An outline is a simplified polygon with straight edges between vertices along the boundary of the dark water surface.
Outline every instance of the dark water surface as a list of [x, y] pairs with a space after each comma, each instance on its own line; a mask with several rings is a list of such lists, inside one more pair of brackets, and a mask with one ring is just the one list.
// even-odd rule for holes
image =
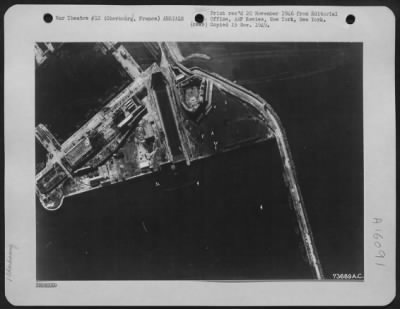
[[184, 56], [193, 53], [205, 53], [212, 57], [211, 61], [201, 60], [187, 64], [201, 66], [233, 80], [263, 97], [274, 109], [279, 116], [286, 131], [295, 164], [300, 185], [323, 268], [327, 278], [332, 278], [332, 273], [363, 273], [364, 266], [363, 255], [363, 151], [362, 44], [358, 43], [279, 43], [267, 44], [263, 43], [243, 44], [196, 43], [180, 45]]
[[60, 141], [64, 141], [99, 110], [106, 103], [131, 81], [129, 77], [112, 55], [103, 53], [95, 49], [95, 43], [66, 43], [55, 54], [50, 56], [43, 65], [38, 68], [36, 74], [36, 124], [41, 123], [45, 124]]
[[[282, 177], [282, 167], [275, 140], [267, 142], [199, 161], [190, 166], [178, 165], [175, 173], [166, 167], [159, 173], [66, 199], [58, 212], [47, 212], [37, 202], [37, 276], [38, 280], [185, 279], [258, 279], [311, 278], [311, 272], [305, 260], [292, 211]], [[279, 115], [286, 130], [305, 204], [324, 272], [327, 278], [332, 278], [333, 273], [363, 273], [363, 163], [362, 140], [362, 45], [342, 43], [282, 43], [256, 44], [182, 43], [181, 47], [184, 54], [205, 53], [212, 57], [210, 61], [194, 60], [186, 64], [201, 66], [236, 81], [266, 99]], [[52, 122], [50, 115], [43, 112], [49, 101], [37, 109], [38, 118]], [[63, 92], [61, 84], [45, 89], [50, 97]], [[74, 93], [78, 104], [82, 89]], [[62, 130], [62, 124], [54, 123], [54, 130]], [[37, 78], [51, 79], [54, 75], [45, 74]], [[98, 97], [100, 93], [93, 91], [88, 97]], [[85, 84], [85, 80], [77, 79], [76, 83]], [[70, 105], [71, 111], [75, 109], [75, 105]], [[156, 187], [156, 180], [162, 186]]]
[[[159, 173], [67, 199], [60, 211], [50, 213], [38, 208], [38, 226], [46, 225], [46, 229], [38, 228], [39, 260], [38, 277], [42, 279], [127, 279], [225, 279], [310, 278], [311, 272], [303, 258], [293, 213], [289, 207], [287, 192], [283, 182], [280, 158], [274, 139], [253, 147], [195, 162], [190, 167], [178, 163], [174, 172], [166, 167]], [[159, 187], [154, 186], [156, 182], [160, 183]]]

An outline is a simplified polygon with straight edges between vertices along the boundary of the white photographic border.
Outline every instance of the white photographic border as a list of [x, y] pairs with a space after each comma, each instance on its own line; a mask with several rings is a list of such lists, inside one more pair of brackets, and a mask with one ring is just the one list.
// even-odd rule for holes
[[[395, 119], [395, 17], [392, 11], [386, 7], [270, 7], [276, 10], [329, 10], [338, 12], [338, 16], [330, 19], [325, 23], [276, 23], [267, 30], [260, 28], [246, 29], [190, 27], [191, 21], [196, 13], [208, 14], [211, 9], [225, 10], [230, 7], [190, 6], [117, 6], [83, 5], [16, 5], [9, 8], [4, 18], [4, 53], [5, 203], [5, 276], [6, 298], [14, 305], [226, 305], [379, 305], [389, 304], [395, 295], [396, 168]], [[36, 41], [51, 42], [154, 41], [222, 41], [299, 42], [363, 42], [364, 188], [364, 260], [365, 274], [364, 281], [329, 280], [325, 281], [306, 281], [228, 282], [182, 281], [59, 281], [54, 288], [36, 288], [36, 231], [35, 208], [35, 92], [35, 78], [34, 45]], [[69, 22], [54, 21], [48, 24], [43, 21], [44, 13], [50, 13], [54, 16], [103, 16], [107, 15], [126, 16], [131, 14], [147, 16], [162, 15], [185, 15], [185, 22], [156, 23], [102, 22], [81, 21]], [[348, 13], [356, 16], [356, 22], [350, 26], [344, 21]], [[254, 10], [267, 8], [253, 6], [238, 8]]]

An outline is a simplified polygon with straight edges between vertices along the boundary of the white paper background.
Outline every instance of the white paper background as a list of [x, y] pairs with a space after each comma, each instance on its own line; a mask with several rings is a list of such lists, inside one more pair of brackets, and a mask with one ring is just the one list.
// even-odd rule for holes
[[[387, 7], [319, 7], [323, 11], [331, 10], [338, 11], [338, 18], [329, 18], [327, 23], [308, 23], [300, 24], [280, 23], [274, 24], [267, 30], [261, 28], [239, 29], [190, 28], [190, 22], [196, 12], [209, 12], [210, 7], [172, 6], [105, 6], [17, 5], [10, 8], [5, 15], [5, 231], [5, 245], [6, 277], [6, 296], [11, 303], [21, 305], [180, 305], [318, 305], [322, 304], [339, 305], [381, 305], [390, 302], [395, 294], [395, 105], [394, 46], [395, 17]], [[121, 41], [234, 41], [363, 42], [364, 50], [364, 109], [364, 226], [365, 282], [337, 281], [283, 281], [232, 283], [193, 281], [69, 281], [57, 282], [58, 288], [36, 288], [35, 155], [34, 114], [34, 42]], [[181, 23], [75, 22], [55, 22], [49, 24], [43, 23], [43, 14], [48, 12], [54, 15], [120, 15], [185, 15], [186, 21]], [[386, 251], [385, 267], [375, 265], [377, 249], [373, 236], [376, 226], [372, 222], [375, 217], [382, 218], [382, 249]], [[349, 14], [354, 14], [357, 21], [352, 25], [345, 24], [345, 17]], [[311, 10], [311, 7], [292, 7], [292, 9]], [[14, 246], [10, 257], [10, 246]]]

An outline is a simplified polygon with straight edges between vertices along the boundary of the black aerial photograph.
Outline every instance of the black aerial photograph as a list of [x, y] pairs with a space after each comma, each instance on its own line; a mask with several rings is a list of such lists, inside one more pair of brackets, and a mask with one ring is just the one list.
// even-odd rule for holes
[[35, 72], [36, 204], [36, 281], [147, 280], [266, 281], [283, 280], [364, 280], [363, 70], [363, 43], [270, 42], [36, 42], [34, 46]]

